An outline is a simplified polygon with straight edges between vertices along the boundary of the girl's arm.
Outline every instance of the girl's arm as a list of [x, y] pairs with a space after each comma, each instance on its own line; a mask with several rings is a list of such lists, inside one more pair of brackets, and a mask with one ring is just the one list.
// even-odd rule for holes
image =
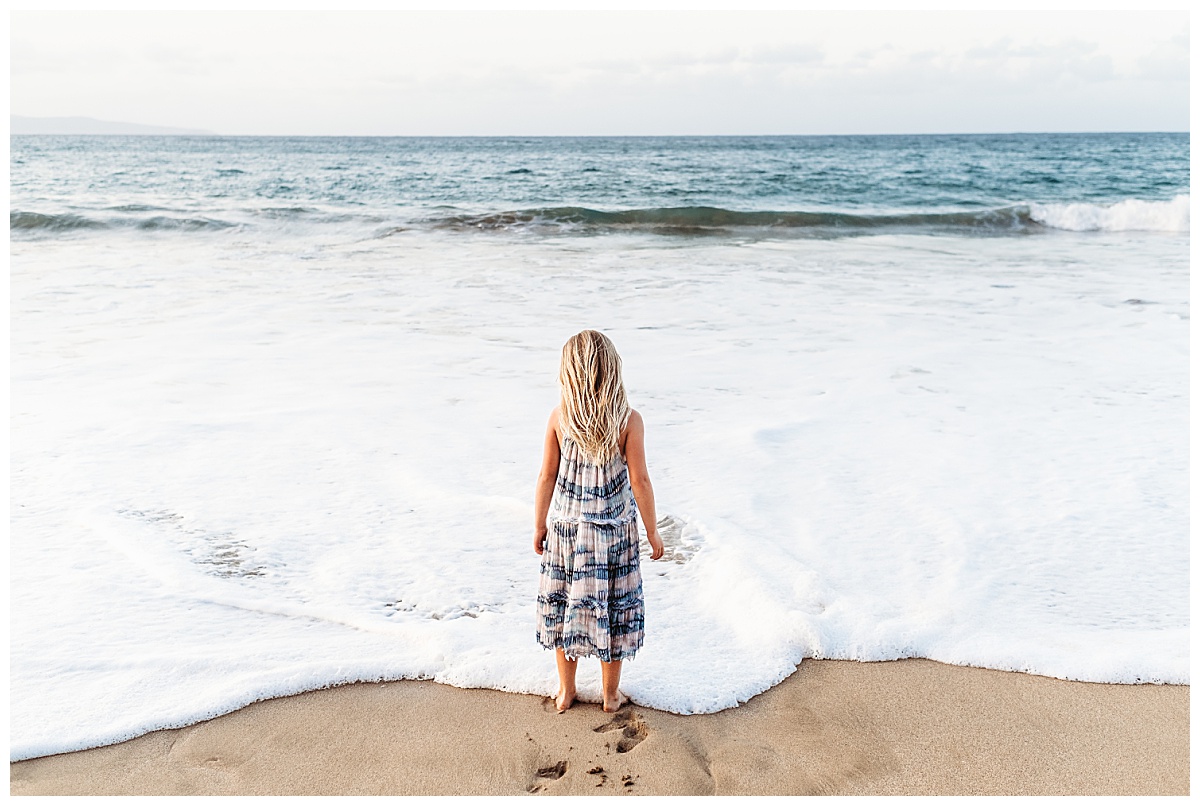
[[557, 406], [551, 414], [547, 426], [544, 442], [543, 462], [538, 476], [535, 493], [535, 522], [534, 549], [537, 554], [542, 554], [548, 529], [546, 524], [546, 520], [556, 481], [560, 456], [560, 450], [557, 432], [557, 426], [559, 419], [559, 410]]
[[647, 537], [651, 547], [651, 560], [657, 560], [664, 555], [664, 546], [658, 533], [653, 489], [649, 477], [645, 459], [644, 436], [644, 424], [639, 413], [631, 410], [627, 426], [625, 440], [625, 456], [631, 487], [646, 530]]

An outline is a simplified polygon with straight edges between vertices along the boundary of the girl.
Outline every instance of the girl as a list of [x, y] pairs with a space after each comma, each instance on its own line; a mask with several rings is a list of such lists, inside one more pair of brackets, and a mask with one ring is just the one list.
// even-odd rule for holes
[[543, 462], [536, 486], [534, 551], [542, 557], [538, 598], [538, 642], [555, 651], [560, 684], [554, 703], [560, 714], [574, 703], [577, 658], [595, 655], [601, 663], [604, 712], [617, 711], [627, 699], [618, 689], [622, 660], [633, 657], [642, 644], [644, 609], [638, 551], [639, 536], [636, 518], [640, 509], [654, 560], [663, 556], [664, 548], [657, 531], [653, 491], [645, 465], [643, 420], [628, 404], [621, 374], [621, 360], [609, 338], [589, 329], [570, 338], [563, 348], [560, 367], [561, 402], [550, 415], [545, 436]]

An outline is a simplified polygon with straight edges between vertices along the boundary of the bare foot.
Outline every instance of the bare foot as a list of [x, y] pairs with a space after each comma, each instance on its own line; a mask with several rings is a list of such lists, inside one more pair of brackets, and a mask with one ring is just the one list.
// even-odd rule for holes
[[563, 713], [571, 707], [575, 699], [575, 691], [568, 692], [560, 688], [555, 698], [555, 704], [558, 713]]
[[618, 690], [615, 701], [611, 701], [606, 698], [603, 705], [603, 711], [607, 713], [613, 713], [617, 711], [622, 707], [629, 702], [628, 697]]

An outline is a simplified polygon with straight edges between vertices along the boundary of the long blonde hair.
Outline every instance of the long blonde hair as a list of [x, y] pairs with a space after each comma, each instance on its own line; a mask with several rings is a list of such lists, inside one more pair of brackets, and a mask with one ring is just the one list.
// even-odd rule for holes
[[621, 360], [612, 342], [603, 334], [594, 330], [584, 330], [569, 339], [563, 347], [559, 375], [561, 391], [561, 420], [566, 436], [572, 439], [588, 457], [602, 464], [610, 460], [618, 450], [619, 438], [628, 420], [630, 411], [622, 378]]

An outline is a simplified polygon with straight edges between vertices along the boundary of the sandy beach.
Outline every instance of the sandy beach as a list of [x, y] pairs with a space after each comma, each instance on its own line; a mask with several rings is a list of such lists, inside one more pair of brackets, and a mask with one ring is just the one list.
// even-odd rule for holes
[[423, 680], [354, 685], [261, 702], [193, 727], [152, 733], [126, 743], [10, 764], [10, 794], [313, 794], [722, 794], [1078, 794], [1189, 794], [1189, 687], [1082, 683], [916, 660], [884, 662], [805, 661], [788, 680], [742, 706], [711, 715], [681, 716], [631, 705], [612, 716], [585, 702], [558, 716], [547, 698], [485, 690], [461, 690]]
[[[9, 232], [9, 795], [425, 796], [1190, 795], [1192, 487], [1193, 187], [1190, 17], [1172, 6], [1046, 15], [1031, 9], [775, 8], [484, 8], [228, 10], [16, 11], [10, 15]], [[577, 706], [560, 714], [550, 693], [560, 684], [555, 649], [579, 656]], [[627, 661], [618, 682], [596, 657]]]

